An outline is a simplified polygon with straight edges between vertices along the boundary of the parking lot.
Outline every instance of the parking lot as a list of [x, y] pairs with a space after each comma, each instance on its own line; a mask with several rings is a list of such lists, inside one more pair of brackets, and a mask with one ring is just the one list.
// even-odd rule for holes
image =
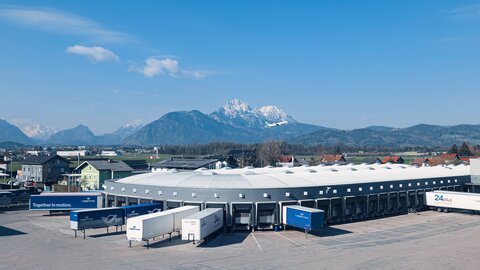
[[300, 231], [275, 231], [238, 232], [231, 234], [222, 234], [208, 242], [194, 245], [174, 237], [171, 242], [162, 238], [152, 242], [150, 249], [146, 249], [141, 242], [134, 243], [130, 249], [123, 232], [107, 234], [105, 229], [89, 230], [85, 241], [82, 237], [74, 238], [74, 232], [69, 229], [69, 216], [49, 216], [43, 212], [13, 211], [0, 213], [0, 269], [303, 269], [403, 269], [408, 268], [431, 269], [476, 269], [478, 262], [476, 257], [480, 248], [480, 216], [451, 213], [427, 212], [338, 225], [326, 228], [313, 235], [306, 236]]

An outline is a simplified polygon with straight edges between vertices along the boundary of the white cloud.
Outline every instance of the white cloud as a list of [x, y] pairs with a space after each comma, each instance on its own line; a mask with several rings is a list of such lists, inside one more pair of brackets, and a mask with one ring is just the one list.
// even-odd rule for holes
[[182, 78], [201, 79], [207, 76], [209, 72], [203, 71], [198, 71], [184, 70], [180, 68], [178, 60], [169, 58], [160, 59], [153, 57], [145, 59], [145, 63], [142, 67], [132, 66], [130, 67], [130, 71], [134, 71], [140, 73], [149, 78], [157, 76], [169, 76], [175, 78]]
[[119, 58], [116, 54], [109, 50], [102, 47], [96, 46], [88, 47], [80, 45], [77, 45], [73, 46], [67, 47], [66, 52], [71, 54], [75, 54], [84, 56], [92, 60], [97, 62], [106, 61], [112, 60], [115, 61], [119, 60]]
[[111, 42], [120, 42], [131, 41], [132, 37], [124, 33], [119, 32], [106, 29], [97, 23], [89, 19], [73, 14], [54, 9], [24, 8], [0, 8], [0, 19], [4, 19], [16, 24], [30, 26], [39, 29], [67, 34], [74, 34], [87, 36], [96, 40]]
[[471, 19], [476, 19], [480, 18], [480, 4], [468, 4], [466, 5], [462, 5], [458, 6], [453, 9], [445, 11], [445, 13], [450, 15], [451, 16], [456, 18]]

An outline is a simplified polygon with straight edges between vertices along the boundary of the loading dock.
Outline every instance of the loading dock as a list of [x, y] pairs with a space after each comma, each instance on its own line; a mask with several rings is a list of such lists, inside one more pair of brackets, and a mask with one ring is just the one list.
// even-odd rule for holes
[[299, 205], [304, 207], [315, 208], [315, 200], [311, 199], [307, 199], [309, 200], [300, 200], [298, 201]]
[[368, 206], [367, 207], [368, 201], [368, 197], [366, 196], [357, 196], [356, 199], [356, 206], [355, 219], [363, 219], [367, 216], [368, 212], [367, 210]]
[[[317, 209], [323, 210], [325, 213], [325, 220], [328, 220], [330, 217], [330, 212], [331, 214], [330, 207], [330, 199], [328, 198], [321, 198], [316, 200]], [[282, 207], [279, 209], [283, 209]]]
[[408, 208], [407, 205], [407, 196], [405, 191], [401, 191], [399, 192], [398, 193], [398, 211], [401, 212], [406, 212]]
[[127, 205], [134, 205], [139, 204], [139, 199], [134, 197], [128, 197], [127, 201]]
[[388, 211], [388, 194], [386, 193], [380, 193], [378, 196], [378, 209], [377, 213], [380, 217], [381, 216], [385, 215]]
[[388, 207], [388, 211], [390, 214], [394, 214], [398, 212], [398, 193], [396, 192], [390, 192], [389, 194], [388, 203], [389, 201]]
[[424, 198], [425, 191], [423, 190], [417, 190], [417, 209], [423, 209], [425, 207]]
[[368, 215], [369, 217], [373, 217], [376, 215], [378, 207], [378, 195], [376, 194], [369, 194], [368, 197]]
[[117, 196], [116, 199], [116, 207], [126, 206], [127, 205], [126, 201], [127, 201], [126, 197]]
[[408, 208], [416, 208], [417, 204], [416, 203], [416, 191], [414, 190], [408, 190], [407, 193], [407, 202]]
[[223, 221], [226, 226], [231, 226], [232, 224], [231, 219], [226, 217], [229, 217], [229, 210], [228, 203], [226, 202], [206, 202], [205, 205], [205, 209], [210, 208], [222, 208], [224, 211], [223, 215], [224, 221]]
[[166, 202], [166, 206], [165, 208], [166, 210], [171, 209], [173, 209], [183, 206], [183, 201], [181, 200], [167, 200]]
[[204, 205], [204, 202], [200, 201], [184, 201], [183, 204], [184, 206], [188, 206], [192, 205], [194, 206], [198, 206], [200, 211], [201, 211], [206, 208], [202, 205]]
[[283, 219], [283, 206], [296, 205], [300, 204], [299, 203], [299, 202], [294, 200], [291, 200], [287, 201], [279, 201], [279, 207], [280, 211], [278, 211], [278, 217], [277, 224], [281, 223], [281, 222]]
[[256, 227], [260, 229], [272, 229], [276, 222], [275, 217], [276, 217], [277, 209], [277, 204], [274, 202], [257, 202], [256, 205]]
[[331, 215], [329, 221], [332, 222], [339, 222], [342, 220], [343, 208], [343, 198], [339, 197], [333, 197], [335, 198], [331, 198]]
[[344, 220], [352, 220], [355, 215], [356, 209], [356, 200], [355, 196], [347, 196], [345, 197], [344, 198], [344, 210], [345, 208], [344, 216]]
[[111, 195], [107, 195], [106, 198], [107, 199], [106, 206], [109, 207], [115, 207], [116, 205], [115, 200], [115, 196]]
[[254, 207], [252, 202], [232, 202], [232, 215], [233, 223], [232, 221], [233, 229], [234, 230], [250, 230], [253, 224], [252, 225], [253, 217], [253, 211]]

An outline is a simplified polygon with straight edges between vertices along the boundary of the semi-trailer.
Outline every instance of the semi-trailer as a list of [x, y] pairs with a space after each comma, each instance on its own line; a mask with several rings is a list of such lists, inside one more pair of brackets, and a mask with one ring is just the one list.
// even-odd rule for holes
[[324, 226], [325, 220], [325, 215], [323, 210], [306, 207], [295, 205], [290, 206], [284, 206], [282, 210], [283, 210], [283, 223], [285, 227], [290, 226], [298, 228], [304, 230], [306, 234], [310, 231], [319, 229]]
[[182, 219], [199, 212], [199, 207], [197, 206], [184, 206], [176, 208], [167, 210], [165, 211], [167, 212], [173, 212], [174, 214], [174, 228], [173, 230], [177, 232], [181, 232], [182, 224]]
[[39, 195], [30, 195], [30, 211], [37, 211], [39, 210], [44, 211], [46, 210], [51, 211], [68, 211], [82, 209], [94, 209], [102, 207], [103, 199], [103, 194], [99, 192], [82, 192], [60, 193], [45, 193], [45, 192]]
[[145, 204], [141, 204], [125, 206], [119, 207], [123, 209], [124, 209], [124, 214], [126, 219], [131, 218], [137, 216], [154, 213], [163, 211], [163, 203], [161, 202], [157, 202], [155, 203]]
[[148, 249], [149, 247], [149, 240], [159, 236], [162, 236], [168, 234], [170, 240], [172, 233], [181, 231], [182, 219], [200, 211], [198, 206], [184, 206], [178, 208], [170, 209], [162, 212], [149, 214], [141, 216], [130, 218], [127, 221], [127, 239], [131, 248], [131, 241], [145, 241]]
[[115, 226], [118, 231], [118, 227], [123, 225], [125, 221], [125, 213], [123, 208], [117, 207], [111, 207], [113, 208], [89, 209], [74, 211], [70, 211], [70, 225], [71, 229], [75, 231], [75, 237], [77, 237], [77, 231], [82, 231], [85, 239], [85, 229], [103, 228], [107, 227], [107, 234], [109, 226]]
[[107, 234], [109, 226], [115, 226], [117, 231], [119, 226], [121, 227], [126, 224], [126, 220], [133, 217], [162, 211], [163, 207], [163, 203], [154, 203], [150, 204], [142, 204], [118, 207], [80, 210], [70, 212], [70, 219], [71, 229], [75, 231], [75, 237], [78, 230], [83, 231], [85, 239], [85, 229], [107, 228]]
[[450, 209], [454, 209], [476, 211], [480, 211], [480, 194], [476, 193], [459, 192], [449, 191], [437, 190], [432, 192], [426, 192], [425, 195], [427, 205], [438, 210], [442, 210], [446, 212]]
[[223, 228], [223, 208], [208, 208], [200, 212], [194, 214], [182, 219], [182, 240], [192, 241], [195, 245], [195, 241], [199, 241], [204, 239], [208, 236], [222, 228]]

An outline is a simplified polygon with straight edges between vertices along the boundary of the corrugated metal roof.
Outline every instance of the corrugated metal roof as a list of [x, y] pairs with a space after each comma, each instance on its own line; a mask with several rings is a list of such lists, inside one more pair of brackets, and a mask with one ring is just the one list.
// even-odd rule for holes
[[102, 170], [121, 171], [133, 171], [133, 169], [124, 162], [120, 160], [90, 160], [86, 161], [78, 167], [75, 169], [77, 170], [81, 167], [86, 163], [90, 164], [92, 166], [98, 170]]
[[371, 183], [385, 181], [408, 180], [461, 176], [470, 174], [470, 167], [465, 165], [451, 166], [420, 167], [398, 164], [372, 165], [317, 166], [288, 168], [291, 173], [285, 173], [285, 168], [267, 168], [220, 170], [177, 172], [158, 172], [133, 176], [117, 180], [118, 183], [127, 183], [145, 185], [153, 185], [177, 187], [202, 188], [233, 189], [274, 188], [319, 186], [345, 184]]

